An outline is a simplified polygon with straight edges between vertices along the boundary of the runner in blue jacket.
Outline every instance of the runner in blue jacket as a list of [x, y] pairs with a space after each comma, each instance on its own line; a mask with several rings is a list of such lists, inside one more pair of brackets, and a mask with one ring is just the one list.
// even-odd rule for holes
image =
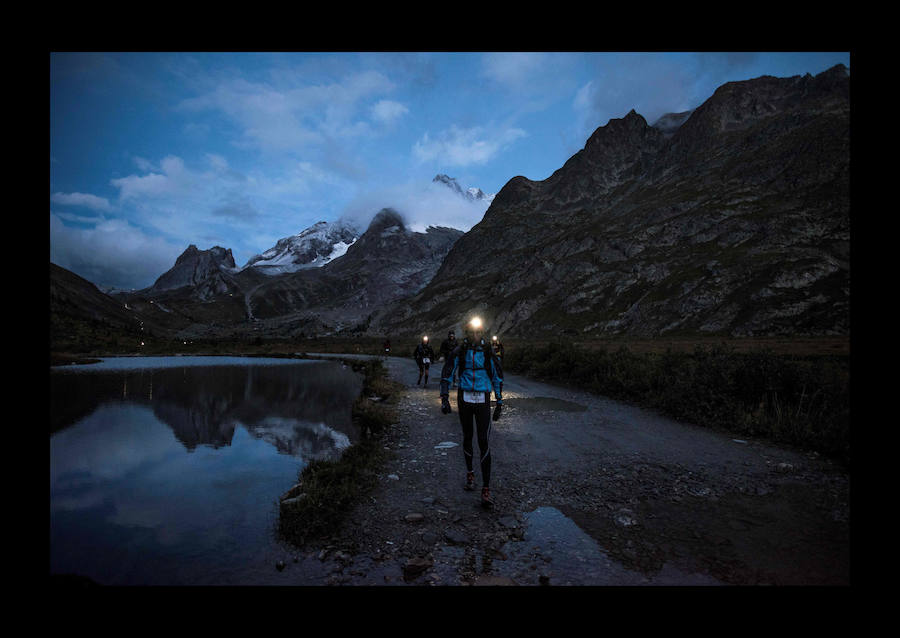
[[476, 317], [466, 326], [465, 338], [446, 359], [442, 370], [440, 391], [442, 403], [442, 412], [447, 415], [452, 411], [449, 402], [449, 387], [455, 373], [459, 371], [459, 384], [457, 396], [457, 404], [463, 432], [463, 450], [467, 473], [464, 489], [472, 491], [475, 487], [475, 478], [473, 468], [473, 419], [477, 428], [478, 443], [481, 456], [480, 462], [482, 478], [482, 505], [490, 509], [495, 505], [490, 493], [491, 455], [489, 443], [491, 426], [490, 395], [493, 389], [497, 404], [493, 416], [494, 422], [500, 418], [502, 410], [502, 387], [503, 375], [499, 360], [494, 354], [490, 343], [485, 343], [480, 319]]

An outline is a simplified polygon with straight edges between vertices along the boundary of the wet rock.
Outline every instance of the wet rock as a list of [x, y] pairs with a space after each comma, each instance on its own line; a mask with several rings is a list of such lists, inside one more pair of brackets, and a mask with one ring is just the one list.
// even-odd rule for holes
[[424, 542], [431, 545], [435, 544], [438, 540], [438, 536], [433, 532], [427, 531], [420, 536]]
[[293, 499], [301, 494], [302, 490], [302, 483], [297, 483], [288, 490], [281, 496], [280, 500], [285, 501]]
[[509, 529], [514, 529], [518, 527], [518, 522], [514, 516], [504, 516], [499, 519], [499, 523], [505, 527]]
[[454, 545], [464, 545], [469, 543], [469, 539], [467, 535], [458, 530], [450, 528], [444, 531], [443, 536], [446, 541]]
[[302, 501], [307, 497], [307, 493], [300, 493], [300, 494], [292, 498], [283, 499], [281, 502], [281, 506], [289, 507]]
[[403, 565], [403, 572], [405, 580], [410, 580], [415, 578], [431, 567], [433, 564], [433, 559], [429, 557], [412, 557]]
[[516, 586], [517, 584], [513, 579], [504, 576], [484, 575], [479, 577], [474, 584], [477, 586]]

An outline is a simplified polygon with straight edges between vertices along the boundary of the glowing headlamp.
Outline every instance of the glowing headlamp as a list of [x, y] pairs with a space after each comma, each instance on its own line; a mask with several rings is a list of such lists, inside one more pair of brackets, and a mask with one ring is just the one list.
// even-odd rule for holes
[[482, 320], [478, 317], [474, 317], [469, 323], [470, 329], [475, 330], [482, 330]]

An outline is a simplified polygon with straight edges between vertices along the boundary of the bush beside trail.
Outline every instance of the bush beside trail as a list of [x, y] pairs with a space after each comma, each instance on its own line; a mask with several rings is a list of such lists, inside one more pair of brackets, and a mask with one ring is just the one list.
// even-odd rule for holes
[[726, 345], [698, 346], [691, 352], [635, 353], [627, 348], [586, 350], [564, 341], [528, 348], [509, 348], [504, 359], [504, 371], [550, 382], [564, 383], [612, 398], [659, 410], [673, 418], [746, 436], [756, 436], [818, 452], [850, 465], [849, 357], [825, 356], [776, 355], [769, 351], [739, 352]]
[[383, 363], [377, 359], [347, 362], [364, 375], [362, 392], [353, 404], [352, 417], [361, 434], [360, 440], [345, 450], [339, 459], [310, 461], [300, 473], [297, 486], [282, 499], [279, 509], [278, 531], [281, 538], [297, 546], [301, 546], [326, 537], [337, 529], [353, 505], [368, 494], [376, 484], [377, 475], [389, 453], [384, 448], [382, 437], [396, 418], [396, 395], [401, 386], [389, 379]]

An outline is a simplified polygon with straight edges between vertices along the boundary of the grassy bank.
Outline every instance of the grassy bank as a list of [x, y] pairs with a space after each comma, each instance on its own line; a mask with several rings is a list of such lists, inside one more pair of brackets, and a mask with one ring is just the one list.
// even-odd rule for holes
[[364, 375], [363, 388], [353, 407], [353, 422], [360, 429], [361, 437], [359, 441], [345, 450], [339, 459], [332, 461], [311, 461], [300, 473], [297, 486], [288, 492], [280, 503], [278, 534], [284, 540], [297, 546], [328, 538], [341, 524], [353, 505], [375, 488], [378, 473], [389, 453], [384, 446], [383, 439], [392, 423], [396, 422], [396, 405], [398, 393], [402, 386], [390, 380], [381, 360], [373, 360], [345, 362]]
[[736, 435], [760, 437], [819, 452], [850, 466], [849, 356], [775, 354], [769, 350], [740, 351], [726, 345], [696, 346], [692, 351], [636, 352], [628, 348], [581, 347], [562, 342], [507, 349], [504, 365], [505, 371], [551, 382], [563, 383], [613, 398], [656, 409], [679, 420], [730, 432]]

